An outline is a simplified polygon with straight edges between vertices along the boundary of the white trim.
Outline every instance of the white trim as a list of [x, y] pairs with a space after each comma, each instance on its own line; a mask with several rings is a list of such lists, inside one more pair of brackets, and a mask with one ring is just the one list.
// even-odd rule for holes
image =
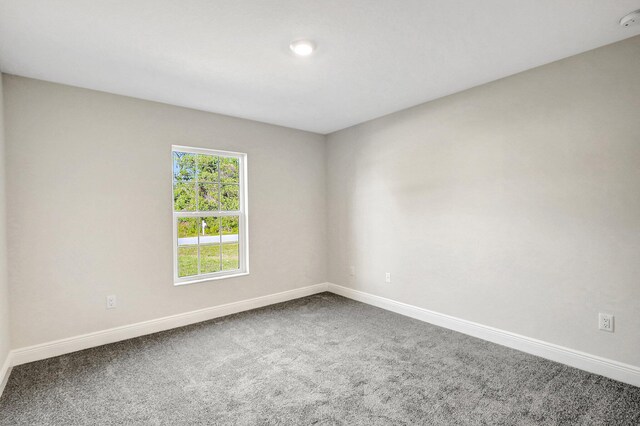
[[238, 273], [236, 269], [232, 271], [224, 271], [228, 273], [223, 274], [219, 273], [203, 275], [196, 275], [197, 279], [192, 280], [188, 281], [182, 281], [174, 284], [174, 286], [181, 286], [200, 283], [219, 280], [230, 278], [240, 277], [249, 275], [249, 272], [242, 272]]
[[322, 283], [278, 293], [184, 313], [86, 334], [13, 350], [10, 354], [12, 360], [11, 365], [15, 366], [26, 363], [62, 355], [73, 352], [120, 341], [154, 333], [188, 325], [216, 318], [262, 307], [327, 291], [328, 283]]
[[171, 329], [265, 306], [328, 291], [358, 301], [495, 343], [636, 386], [640, 386], [640, 368], [502, 330], [414, 306], [331, 283], [322, 283], [283, 292], [217, 306], [105, 330], [18, 349], [11, 351], [0, 371], [0, 397], [9, 375], [11, 366], [23, 364], [90, 348]]
[[4, 364], [0, 368], [0, 398], [2, 395], [9, 378], [11, 372], [12, 366], [12, 352], [9, 352], [6, 358]]
[[565, 347], [524, 336], [422, 308], [335, 284], [329, 282], [327, 291], [361, 302], [426, 322], [534, 355], [636, 386], [640, 386], [640, 367], [622, 363]]
[[206, 148], [196, 147], [177, 145], [172, 145], [172, 151], [176, 151], [189, 153], [198, 154], [212, 155], [212, 152], [215, 152], [215, 155], [219, 156], [230, 157], [236, 157], [239, 155], [245, 155], [247, 154], [233, 151], [228, 151], [211, 148]]

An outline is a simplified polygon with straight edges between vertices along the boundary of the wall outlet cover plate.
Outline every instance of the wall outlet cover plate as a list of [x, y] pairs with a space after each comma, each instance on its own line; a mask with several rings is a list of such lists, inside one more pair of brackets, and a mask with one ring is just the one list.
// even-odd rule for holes
[[599, 329], [603, 331], [612, 332], [614, 331], [614, 316], [610, 314], [603, 313], [599, 313]]

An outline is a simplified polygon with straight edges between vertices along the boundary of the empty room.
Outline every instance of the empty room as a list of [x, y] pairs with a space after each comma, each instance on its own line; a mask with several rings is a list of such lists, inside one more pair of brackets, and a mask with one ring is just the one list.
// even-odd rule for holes
[[0, 0], [0, 425], [640, 425], [640, 0], [234, 0]]

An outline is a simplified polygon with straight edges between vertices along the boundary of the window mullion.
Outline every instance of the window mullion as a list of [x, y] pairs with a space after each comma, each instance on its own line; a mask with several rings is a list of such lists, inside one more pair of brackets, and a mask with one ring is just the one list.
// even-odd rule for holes
[[[200, 239], [201, 219], [199, 215], [196, 222], [197, 240], [197, 274], [201, 276], [201, 260]], [[199, 154], [195, 154], [195, 181], [196, 213], [199, 213], [199, 165]]]

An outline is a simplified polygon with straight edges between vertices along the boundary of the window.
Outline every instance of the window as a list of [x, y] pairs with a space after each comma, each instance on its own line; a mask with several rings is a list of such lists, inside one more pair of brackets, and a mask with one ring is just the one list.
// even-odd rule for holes
[[173, 166], [173, 199], [174, 283], [178, 285], [215, 279], [248, 274], [247, 215], [246, 188], [246, 154], [178, 146], [172, 146]]

